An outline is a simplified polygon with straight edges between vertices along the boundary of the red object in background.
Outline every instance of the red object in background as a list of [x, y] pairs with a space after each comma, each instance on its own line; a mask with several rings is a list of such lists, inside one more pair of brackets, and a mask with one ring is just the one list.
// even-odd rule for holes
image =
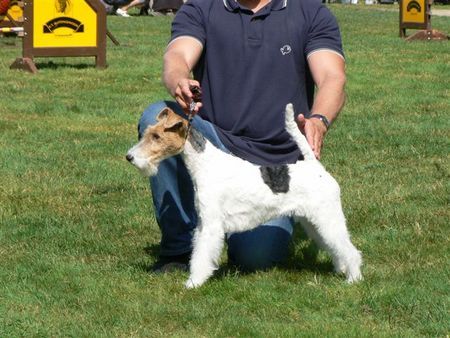
[[2, 15], [6, 14], [7, 11], [9, 7], [10, 1], [11, 0], [0, 0], [0, 15]]

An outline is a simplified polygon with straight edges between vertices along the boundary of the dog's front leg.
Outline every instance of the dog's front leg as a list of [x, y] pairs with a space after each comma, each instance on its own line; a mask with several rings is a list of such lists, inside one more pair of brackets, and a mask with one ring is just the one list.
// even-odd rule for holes
[[224, 239], [224, 233], [222, 227], [210, 223], [203, 226], [201, 225], [197, 226], [193, 242], [193, 250], [190, 265], [190, 276], [184, 285], [188, 288], [193, 288], [201, 286], [214, 272], [218, 267], [219, 258], [223, 247]]

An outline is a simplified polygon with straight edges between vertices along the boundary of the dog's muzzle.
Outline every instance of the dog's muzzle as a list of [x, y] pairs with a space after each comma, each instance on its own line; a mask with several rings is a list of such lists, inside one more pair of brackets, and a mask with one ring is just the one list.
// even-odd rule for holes
[[134, 156], [132, 154], [128, 153], [126, 156], [126, 160], [131, 163], [132, 163], [133, 159], [134, 161]]
[[146, 177], [154, 176], [157, 172], [157, 165], [154, 164], [150, 161], [148, 159], [139, 157], [139, 153], [135, 154], [132, 148], [126, 155], [125, 157], [128, 162], [134, 166]]

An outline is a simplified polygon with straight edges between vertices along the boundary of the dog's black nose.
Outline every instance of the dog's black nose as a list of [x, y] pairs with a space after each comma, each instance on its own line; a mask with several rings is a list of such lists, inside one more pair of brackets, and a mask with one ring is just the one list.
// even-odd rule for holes
[[132, 162], [134, 158], [131, 154], [127, 154], [126, 157], [127, 161]]

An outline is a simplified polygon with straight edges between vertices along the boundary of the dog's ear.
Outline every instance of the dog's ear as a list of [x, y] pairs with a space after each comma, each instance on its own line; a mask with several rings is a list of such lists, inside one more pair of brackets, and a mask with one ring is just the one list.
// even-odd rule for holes
[[170, 125], [166, 126], [165, 127], [164, 131], [180, 132], [180, 133], [185, 129], [183, 121], [178, 121]]
[[178, 115], [174, 113], [173, 114], [169, 114], [164, 122], [164, 129], [167, 131], [178, 132], [184, 129], [185, 129], [186, 125], [187, 125], [187, 121]]
[[169, 116], [171, 109], [166, 107], [167, 108], [162, 109], [158, 114], [156, 118], [157, 121], [161, 121], [165, 119]]
[[187, 121], [167, 107], [162, 110], [161, 111], [156, 118], [158, 122], [163, 121], [164, 129], [165, 131], [180, 132], [187, 126]]

